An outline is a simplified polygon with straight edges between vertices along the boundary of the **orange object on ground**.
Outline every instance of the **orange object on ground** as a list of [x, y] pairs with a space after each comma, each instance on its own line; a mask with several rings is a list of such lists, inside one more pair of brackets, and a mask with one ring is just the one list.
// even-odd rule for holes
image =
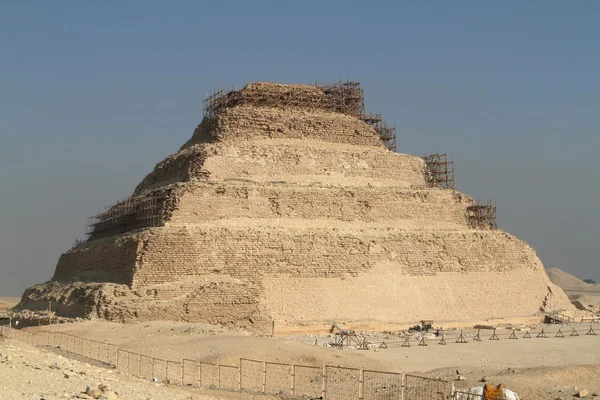
[[485, 384], [484, 387], [483, 393], [484, 397], [484, 400], [492, 400], [503, 399], [502, 384], [501, 384], [497, 386], [496, 387]]

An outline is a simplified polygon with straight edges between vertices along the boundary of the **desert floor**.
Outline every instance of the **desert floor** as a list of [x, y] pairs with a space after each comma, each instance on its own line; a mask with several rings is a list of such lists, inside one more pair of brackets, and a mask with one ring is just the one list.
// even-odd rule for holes
[[75, 358], [68, 358], [43, 349], [39, 349], [17, 341], [0, 338], [0, 399], [5, 400], [53, 400], [75, 398], [89, 398], [82, 395], [88, 387], [94, 388], [106, 384], [106, 398], [125, 400], [222, 400], [261, 399], [269, 400], [277, 398], [271, 396], [251, 395], [236, 392], [203, 390], [155, 383], [134, 378], [110, 369], [79, 361]]
[[[120, 324], [101, 321], [27, 328], [33, 331], [59, 331], [91, 339], [118, 344], [120, 348], [147, 355], [176, 361], [184, 358], [229, 365], [238, 365], [240, 357], [267, 361], [319, 366], [328, 365], [343, 366], [386, 371], [409, 372], [425, 376], [453, 380], [460, 375], [466, 379], [455, 383], [457, 387], [477, 386], [482, 378], [493, 384], [502, 384], [520, 394], [522, 399], [567, 399], [583, 388], [594, 394], [600, 392], [600, 327], [596, 326], [599, 336], [585, 335], [590, 325], [575, 325], [562, 328], [565, 338], [554, 337], [560, 326], [534, 326], [532, 339], [524, 339], [525, 330], [515, 330], [518, 340], [508, 340], [515, 323], [508, 329], [497, 329], [500, 340], [489, 340], [493, 330], [481, 330], [482, 341], [473, 341], [476, 329], [463, 329], [467, 344], [455, 343], [461, 330], [453, 328], [445, 332], [446, 346], [438, 345], [440, 338], [427, 337], [428, 346], [418, 346], [418, 342], [412, 342], [410, 347], [402, 347], [403, 339], [392, 334], [370, 333], [366, 337], [375, 344], [385, 340], [388, 348], [373, 348], [367, 351], [350, 349], [341, 350], [323, 345], [333, 340], [329, 334], [308, 334], [280, 337], [260, 337], [211, 325], [155, 321], [132, 324]], [[548, 334], [548, 338], [534, 337], [543, 327]], [[579, 332], [579, 336], [570, 336], [573, 327]]]

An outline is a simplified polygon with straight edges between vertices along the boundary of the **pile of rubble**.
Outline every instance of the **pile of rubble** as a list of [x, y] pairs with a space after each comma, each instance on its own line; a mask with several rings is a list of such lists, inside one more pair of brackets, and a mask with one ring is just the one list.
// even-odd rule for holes
[[56, 316], [54, 312], [44, 311], [21, 310], [19, 311], [12, 311], [0, 312], [0, 326], [9, 326], [13, 328], [22, 328], [30, 326], [35, 326], [57, 324], [83, 321], [85, 319], [79, 318], [73, 318], [60, 316]]

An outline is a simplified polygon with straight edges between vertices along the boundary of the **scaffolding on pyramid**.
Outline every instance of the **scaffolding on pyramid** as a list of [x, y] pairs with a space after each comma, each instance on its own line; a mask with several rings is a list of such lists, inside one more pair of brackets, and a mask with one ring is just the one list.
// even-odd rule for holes
[[478, 204], [467, 207], [466, 211], [467, 213], [467, 220], [470, 227], [474, 229], [489, 229], [493, 230], [497, 229], [496, 214], [496, 206], [494, 202], [494, 205], [490, 199], [484, 204]]
[[364, 106], [363, 91], [359, 82], [345, 81], [339, 81], [329, 85], [315, 85], [323, 93], [317, 96], [313, 89], [303, 91], [296, 86], [292, 87], [288, 90], [281, 90], [280, 86], [272, 88], [265, 87], [258, 90], [251, 90], [248, 85], [240, 90], [233, 90], [226, 91], [220, 88], [210, 92], [203, 103], [204, 116], [209, 118], [222, 113], [225, 109], [241, 105], [247, 105], [261, 107], [283, 108], [285, 107], [292, 108], [296, 107], [304, 109], [317, 109], [341, 113], [358, 117], [364, 113]]
[[168, 191], [158, 191], [151, 193], [146, 193], [141, 195], [129, 197], [118, 202], [114, 205], [107, 207], [104, 211], [93, 216], [87, 219], [90, 221], [86, 227], [86, 232], [87, 240], [91, 240], [149, 227], [161, 226], [163, 219], [163, 205], [168, 195]]
[[455, 185], [454, 165], [453, 161], [449, 161], [446, 153], [435, 153], [431, 154], [426, 154], [423, 158], [426, 165], [426, 180], [430, 187], [440, 187], [444, 189], [454, 189]]
[[383, 144], [388, 150], [392, 151], [396, 151], [396, 129], [395, 124], [392, 126], [388, 126], [386, 122], [382, 118], [380, 114], [362, 114], [359, 118], [364, 122], [372, 126], [380, 138]]

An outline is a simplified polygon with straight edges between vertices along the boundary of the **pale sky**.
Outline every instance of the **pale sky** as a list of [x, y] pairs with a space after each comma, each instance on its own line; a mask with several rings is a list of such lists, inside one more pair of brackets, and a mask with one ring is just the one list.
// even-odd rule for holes
[[397, 123], [398, 151], [417, 155], [438, 151], [454, 155], [458, 189], [473, 197], [497, 201], [499, 227], [532, 244], [546, 267], [558, 267], [583, 278], [600, 279], [597, 256], [600, 233], [600, 186], [598, 158], [600, 146], [600, 1], [424, 1], [414, 2], [340, 1], [264, 2], [130, 1], [124, 2], [32, 1], [2, 2], [0, 12], [0, 296], [19, 296], [27, 286], [50, 279], [60, 254], [70, 248], [75, 239], [83, 236], [87, 217], [131, 193], [138, 182], [162, 159], [177, 150], [190, 136], [202, 117], [202, 100], [209, 90], [219, 85], [239, 87], [248, 82], [262, 80], [291, 83], [331, 82], [339, 77], [362, 82], [368, 112], [381, 112], [389, 123]]

